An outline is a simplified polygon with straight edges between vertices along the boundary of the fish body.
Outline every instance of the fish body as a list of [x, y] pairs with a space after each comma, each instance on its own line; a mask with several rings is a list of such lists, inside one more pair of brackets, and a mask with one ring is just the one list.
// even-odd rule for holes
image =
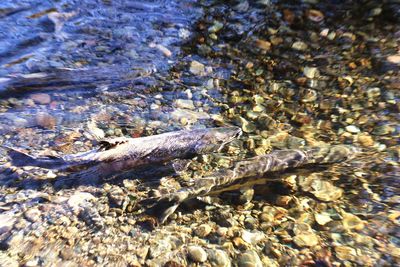
[[102, 176], [107, 176], [131, 170], [136, 167], [152, 164], [162, 163], [179, 158], [188, 158], [198, 155], [217, 151], [227, 143], [238, 137], [242, 133], [239, 127], [221, 127], [215, 128], [187, 130], [165, 133], [157, 135], [138, 138], [118, 138], [109, 140], [101, 141], [99, 148], [85, 152], [57, 157], [50, 156], [40, 157], [35, 157], [18, 150], [8, 147], [8, 153], [14, 166], [35, 166], [45, 168], [74, 172], [90, 168], [90, 172]]
[[259, 156], [236, 162], [232, 169], [223, 169], [215, 172], [208, 176], [194, 179], [191, 185], [157, 199], [146, 199], [143, 203], [149, 207], [157, 218], [162, 223], [172, 214], [181, 203], [187, 200], [208, 195], [220, 193], [226, 191], [239, 189], [257, 184], [260, 178], [267, 173], [285, 170], [291, 168], [295, 168], [313, 164], [331, 164], [341, 162], [352, 159], [359, 154], [360, 150], [354, 146], [346, 145], [335, 145], [333, 146], [315, 147], [311, 148], [297, 149], [277, 150], [265, 155]]

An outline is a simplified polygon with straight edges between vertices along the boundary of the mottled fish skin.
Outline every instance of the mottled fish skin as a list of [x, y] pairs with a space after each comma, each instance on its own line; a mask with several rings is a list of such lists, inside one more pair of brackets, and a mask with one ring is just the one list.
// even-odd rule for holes
[[180, 158], [188, 158], [198, 155], [217, 151], [227, 143], [240, 136], [241, 132], [240, 128], [236, 127], [222, 127], [215, 128], [188, 130], [167, 133], [139, 138], [117, 138], [100, 142], [100, 148], [86, 152], [58, 157], [34, 157], [12, 148], [7, 147], [13, 164], [16, 166], [35, 166], [45, 168], [74, 172], [80, 171], [84, 169], [88, 169], [92, 175], [107, 176], [130, 170], [136, 167], [146, 165], [165, 162]]
[[359, 154], [360, 150], [353, 146], [345, 145], [335, 145], [333, 146], [317, 147], [311, 148], [283, 150], [275, 151], [269, 154], [260, 156], [237, 162], [232, 169], [218, 171], [209, 176], [200, 178], [194, 180], [192, 185], [181, 189], [174, 193], [162, 197], [158, 199], [149, 199], [144, 201], [144, 204], [148, 206], [153, 210], [160, 223], [163, 223], [176, 209], [182, 202], [193, 198], [230, 190], [234, 190], [252, 183], [256, 181], [261, 176], [269, 172], [279, 171], [311, 164], [330, 164], [345, 161], [353, 158]]

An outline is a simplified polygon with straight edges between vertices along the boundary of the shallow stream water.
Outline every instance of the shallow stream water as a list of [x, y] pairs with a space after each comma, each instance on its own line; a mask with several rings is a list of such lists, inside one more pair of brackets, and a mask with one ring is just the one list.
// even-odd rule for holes
[[[139, 137], [177, 130], [232, 125], [241, 126], [244, 135], [219, 153], [196, 157], [179, 177], [161, 174], [157, 184], [145, 180], [160, 171], [155, 167], [147, 174], [141, 173], [92, 185], [83, 184], [63, 185], [56, 172], [38, 168], [12, 166], [5, 149], [0, 149], [0, 266], [359, 266], [395, 266], [400, 260], [399, 133], [400, 47], [399, 4], [394, 1], [364, 1], [360, 4], [351, 1], [142, 1], [102, 0], [14, 1], [0, 2], [0, 144], [21, 149], [33, 154], [57, 155], [85, 151], [97, 145], [98, 139], [118, 137]], [[277, 149], [291, 149], [348, 143], [364, 151], [352, 161], [271, 175], [260, 185], [182, 205], [164, 225], [158, 225], [144, 213], [138, 199], [179, 189], [186, 182], [209, 173], [212, 169], [229, 167], [232, 159], [262, 155]]]

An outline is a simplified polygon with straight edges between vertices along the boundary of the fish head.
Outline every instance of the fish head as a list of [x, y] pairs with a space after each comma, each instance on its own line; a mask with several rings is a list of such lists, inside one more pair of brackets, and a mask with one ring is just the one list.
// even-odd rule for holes
[[216, 128], [206, 129], [199, 140], [197, 140], [197, 144], [195, 145], [194, 150], [195, 154], [203, 154], [218, 151], [222, 149], [226, 144], [240, 137], [242, 133], [241, 128], [237, 127], [222, 127]]

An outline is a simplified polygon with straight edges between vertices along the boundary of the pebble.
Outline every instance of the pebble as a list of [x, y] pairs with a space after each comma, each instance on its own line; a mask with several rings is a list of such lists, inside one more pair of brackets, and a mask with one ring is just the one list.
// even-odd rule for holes
[[214, 21], [214, 24], [208, 28], [208, 31], [211, 33], [215, 33], [222, 29], [223, 28], [223, 24], [222, 23], [218, 21]]
[[244, 241], [250, 244], [255, 245], [257, 244], [266, 238], [265, 234], [263, 232], [255, 231], [251, 232], [246, 230], [242, 230], [242, 232], [241, 236]]
[[172, 53], [169, 49], [162, 45], [158, 44], [154, 46], [156, 47], [154, 48], [156, 48], [164, 54], [164, 56], [169, 57], [173, 56], [172, 55]]
[[36, 116], [36, 122], [38, 126], [48, 129], [54, 129], [56, 124], [56, 119], [51, 115], [45, 112], [38, 112]]
[[355, 249], [352, 248], [348, 246], [337, 246], [339, 247], [335, 247], [335, 251], [336, 257], [340, 259], [341, 260], [355, 260], [357, 256]]
[[227, 253], [221, 250], [217, 249], [209, 250], [208, 256], [211, 266], [216, 267], [229, 267], [231, 266], [231, 262]]
[[51, 102], [51, 98], [50, 95], [43, 93], [35, 93], [37, 94], [32, 94], [30, 97], [35, 103], [40, 104], [49, 104]]
[[0, 234], [6, 233], [12, 229], [14, 224], [16, 220], [12, 213], [4, 213], [0, 214]]
[[238, 259], [238, 266], [241, 267], [262, 267], [263, 265], [260, 259], [260, 258], [256, 252], [252, 250], [247, 250], [247, 251], [240, 255]]
[[311, 192], [314, 196], [323, 201], [332, 201], [337, 200], [342, 197], [343, 191], [343, 190], [333, 185], [331, 182], [317, 179], [312, 181], [311, 186], [313, 190]]
[[381, 91], [380, 88], [376, 87], [372, 87], [374, 88], [369, 88], [367, 91], [367, 96], [368, 98], [373, 100], [375, 98], [379, 97], [381, 95]]
[[372, 132], [372, 134], [380, 136], [387, 135], [394, 132], [395, 130], [392, 126], [388, 125], [385, 124], [385, 125], [376, 126]]
[[191, 259], [196, 262], [204, 262], [206, 261], [208, 256], [205, 250], [202, 248], [198, 246], [189, 246], [188, 249], [188, 254]]
[[324, 212], [322, 213], [317, 213], [314, 215], [316, 222], [320, 225], [324, 225], [331, 221], [332, 221], [332, 220], [329, 214]]
[[29, 221], [33, 223], [38, 222], [40, 219], [41, 212], [36, 208], [32, 208], [28, 210], [24, 213], [25, 218]]
[[311, 232], [306, 232], [296, 235], [293, 239], [294, 242], [297, 246], [302, 247], [309, 247], [316, 246], [318, 243], [319, 242], [318, 237], [317, 235]]
[[200, 237], [205, 237], [211, 233], [212, 229], [208, 224], [203, 224], [199, 226], [194, 230], [195, 235], [199, 236]]
[[242, 118], [242, 130], [246, 133], [251, 133], [255, 131], [257, 130], [255, 129], [257, 129], [255, 124], [246, 120]]
[[350, 230], [362, 230], [364, 227], [364, 221], [362, 220], [358, 217], [357, 216], [350, 213], [344, 213], [342, 222], [345, 229]]
[[360, 130], [357, 126], [353, 125], [349, 125], [345, 127], [345, 129], [347, 132], [357, 134], [355, 133], [360, 133]]
[[310, 79], [312, 79], [318, 76], [319, 74], [319, 72], [317, 68], [315, 67], [304, 67], [304, 68], [303, 72], [306, 77]]
[[150, 247], [149, 250], [149, 254], [150, 258], [156, 258], [166, 253], [167, 252], [171, 251], [172, 247], [172, 242], [170, 242], [170, 240], [161, 239], [163, 240], [158, 240], [158, 242]]
[[203, 64], [199, 62], [194, 60], [195, 61], [192, 61], [190, 65], [190, 69], [189, 69], [191, 73], [195, 75], [199, 75], [201, 76], [205, 74], [205, 68], [204, 64]]
[[82, 205], [87, 202], [90, 201], [95, 200], [95, 198], [92, 194], [85, 192], [77, 192], [69, 198], [67, 202], [67, 203], [74, 212], [79, 213], [80, 210]]
[[196, 108], [195, 107], [194, 104], [192, 100], [182, 99], [176, 99], [174, 102], [175, 106], [178, 108], [184, 109], [188, 109], [192, 110]]
[[268, 41], [263, 40], [259, 39], [257, 40], [256, 41], [256, 46], [261, 49], [265, 51], [267, 51], [271, 50], [271, 43]]
[[395, 64], [399, 64], [400, 66], [400, 55], [392, 55], [387, 57], [387, 61], [390, 61], [388, 62]]
[[374, 145], [374, 141], [372, 137], [370, 135], [366, 134], [360, 134], [357, 138], [358, 141], [362, 146], [366, 147], [370, 147]]
[[308, 47], [306, 43], [299, 41], [297, 41], [292, 44], [292, 48], [299, 51], [305, 51]]

